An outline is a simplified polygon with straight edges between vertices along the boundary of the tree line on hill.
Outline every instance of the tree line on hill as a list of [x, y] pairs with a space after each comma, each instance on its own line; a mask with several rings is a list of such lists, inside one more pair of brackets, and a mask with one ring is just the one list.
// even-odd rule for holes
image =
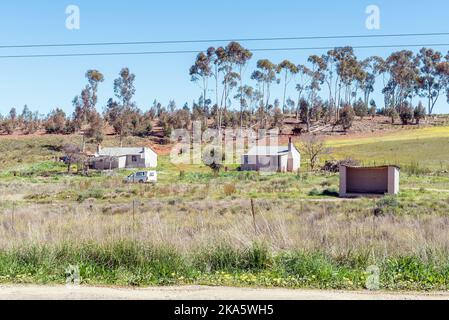
[[[350, 129], [355, 117], [366, 118], [380, 114], [390, 117], [393, 124], [398, 119], [405, 125], [415, 120], [417, 124], [428, 115], [433, 114], [436, 103], [444, 95], [449, 99], [449, 56], [429, 48], [422, 48], [417, 54], [407, 50], [394, 52], [386, 58], [374, 56], [362, 60], [357, 58], [352, 47], [341, 47], [333, 49], [322, 55], [311, 55], [304, 64], [296, 64], [288, 60], [276, 64], [267, 59], [257, 60], [255, 71], [245, 76], [245, 72], [254, 54], [235, 41], [224, 47], [210, 48], [198, 54], [189, 72], [192, 81], [198, 84], [201, 89], [200, 98], [190, 106], [186, 103], [182, 108], [178, 108], [175, 102], [171, 101], [165, 106], [155, 100], [152, 106], [144, 113], [133, 100], [136, 91], [134, 83], [136, 76], [127, 68], [123, 68], [114, 82], [114, 98], [109, 99], [101, 115], [97, 110], [99, 85], [104, 81], [104, 76], [99, 70], [89, 70], [86, 74], [87, 84], [73, 100], [74, 113], [69, 116], [59, 107], [44, 117], [32, 112], [26, 105], [20, 115], [14, 107], [5, 117], [0, 116], [0, 129], [3, 134], [12, 134], [18, 130], [26, 134], [31, 134], [42, 128], [49, 134], [70, 134], [82, 131], [85, 136], [99, 141], [103, 139], [105, 124], [110, 125], [121, 139], [129, 135], [145, 137], [154, 133], [155, 123], [160, 129], [161, 135], [169, 137], [173, 129], [190, 128], [192, 121], [201, 121], [203, 129], [210, 127], [219, 128], [227, 127], [258, 128], [282, 128], [286, 117], [293, 117], [308, 130], [313, 123], [339, 125], [345, 130]], [[376, 82], [380, 83], [384, 99], [381, 107], [372, 98]], [[273, 85], [282, 85], [282, 97], [272, 98]], [[415, 103], [416, 97], [427, 100], [426, 107], [419, 101]]]

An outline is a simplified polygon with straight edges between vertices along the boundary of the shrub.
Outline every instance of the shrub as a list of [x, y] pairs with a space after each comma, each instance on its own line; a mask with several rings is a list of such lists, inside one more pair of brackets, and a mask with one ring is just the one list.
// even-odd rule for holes
[[346, 105], [342, 110], [340, 114], [340, 121], [344, 131], [346, 131], [352, 127], [355, 115], [353, 108], [350, 105]]
[[354, 106], [354, 114], [362, 119], [368, 115], [369, 111], [367, 106], [360, 98]]
[[90, 189], [78, 195], [77, 200], [78, 202], [82, 202], [86, 200], [87, 199], [103, 199], [104, 197], [104, 193], [102, 189]]
[[230, 196], [235, 193], [236, 193], [236, 188], [235, 184], [229, 183], [227, 184], [225, 184], [223, 188], [224, 193], [226, 196]]
[[308, 195], [311, 196], [321, 196], [322, 194], [317, 188], [313, 188], [309, 193]]
[[411, 120], [412, 120], [414, 115], [413, 113], [413, 109], [408, 103], [404, 103], [400, 106], [399, 111], [399, 116], [403, 125], [408, 125]]
[[376, 207], [373, 213], [377, 216], [382, 215], [387, 213], [394, 214], [399, 206], [399, 202], [396, 196], [393, 196], [389, 195], [384, 197], [376, 203]]
[[426, 117], [426, 110], [420, 101], [418, 105], [415, 109], [414, 112], [414, 119], [416, 120], [416, 124], [420, 125], [420, 121]]
[[394, 124], [397, 117], [398, 117], [398, 113], [395, 107], [392, 106], [387, 108], [384, 111], [385, 116], [387, 116], [391, 118], [391, 123]]
[[377, 111], [377, 107], [376, 102], [372, 99], [370, 102], [370, 107], [368, 113], [370, 116], [374, 118], [376, 115]]

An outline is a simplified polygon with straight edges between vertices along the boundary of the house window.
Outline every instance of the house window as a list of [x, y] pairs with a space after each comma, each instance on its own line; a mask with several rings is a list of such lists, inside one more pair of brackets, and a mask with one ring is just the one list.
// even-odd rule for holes
[[137, 156], [132, 156], [132, 162], [137, 162], [138, 161]]

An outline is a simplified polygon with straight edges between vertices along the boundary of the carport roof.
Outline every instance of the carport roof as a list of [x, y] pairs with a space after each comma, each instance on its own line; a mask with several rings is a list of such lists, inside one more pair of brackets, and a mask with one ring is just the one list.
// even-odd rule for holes
[[357, 169], [384, 169], [392, 167], [396, 168], [400, 170], [401, 168], [399, 166], [395, 165], [391, 165], [375, 166], [366, 166], [368, 167], [360, 166], [342, 165], [341, 166], [343, 167]]

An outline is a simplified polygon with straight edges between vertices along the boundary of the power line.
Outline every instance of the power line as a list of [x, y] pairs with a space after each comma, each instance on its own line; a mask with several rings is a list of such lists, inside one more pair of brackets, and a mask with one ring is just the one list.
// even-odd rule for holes
[[414, 37], [449, 36], [449, 32], [440, 32], [438, 33], [410, 33], [367, 35], [347, 35], [325, 36], [311, 36], [289, 37], [276, 37], [254, 38], [217, 39], [182, 40], [147, 41], [123, 42], [103, 42], [81, 43], [39, 44], [9, 45], [0, 45], [0, 49], [23, 48], [34, 48], [57, 47], [71, 47], [94, 46], [114, 46], [137, 45], [164, 44], [178, 44], [199, 43], [222, 42], [229, 42], [233, 41], [244, 42], [279, 41], [306, 40], [321, 40], [338, 39], [383, 38]]
[[[177, 54], [192, 54], [200, 52], [202, 50], [175, 50], [173, 51], [152, 51], [130, 52], [104, 52], [82, 53], [51, 54], [41, 54], [19, 55], [0, 55], [0, 59], [32, 58], [70, 57], [77, 57], [100, 56], [115, 56], [138, 55], [154, 55]], [[449, 43], [439, 43], [435, 44], [410, 44], [388, 45], [377, 45], [355, 46], [350, 46], [355, 49], [370, 49], [393, 48], [431, 47], [449, 47]], [[319, 50], [329, 50], [340, 47], [337, 46], [327, 47], [296, 47], [274, 48], [263, 48], [249, 49], [250, 51], [257, 52], [282, 51], [296, 51]]]

